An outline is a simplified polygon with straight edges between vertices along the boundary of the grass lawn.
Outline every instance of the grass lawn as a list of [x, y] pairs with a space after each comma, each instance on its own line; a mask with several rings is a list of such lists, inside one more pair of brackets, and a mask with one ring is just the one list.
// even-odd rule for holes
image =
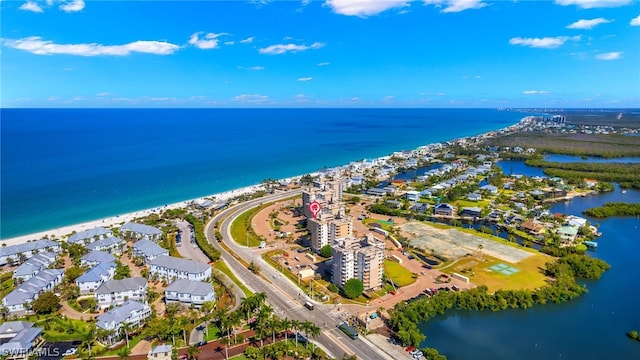
[[68, 319], [64, 319], [58, 316], [54, 316], [52, 317], [46, 318], [35, 321], [35, 326], [39, 326], [44, 328], [43, 333], [43, 337], [48, 341], [68, 341], [79, 340], [85, 337], [89, 330], [87, 321]]
[[396, 286], [403, 287], [412, 284], [416, 281], [416, 275], [411, 272], [402, 266], [402, 265], [390, 260], [385, 259], [384, 263], [386, 275], [393, 281]]
[[210, 323], [208, 325], [208, 337], [205, 332], [204, 340], [210, 341], [218, 339], [220, 336], [220, 330], [214, 325]]
[[[529, 257], [515, 264], [509, 263], [499, 259], [484, 255], [482, 260], [475, 257], [465, 257], [447, 267], [440, 269], [442, 271], [449, 274], [455, 272], [467, 276], [473, 284], [480, 285], [486, 285], [490, 293], [502, 289], [508, 290], [517, 289], [527, 289], [532, 290], [544, 286], [546, 277], [542, 273], [546, 263], [554, 259], [544, 254], [537, 254]], [[492, 265], [505, 264], [518, 270], [518, 272], [510, 275], [506, 275], [500, 272], [489, 269]], [[473, 275], [469, 274], [464, 274], [461, 270], [469, 268], [473, 271]]]
[[239, 244], [244, 246], [255, 247], [259, 246], [261, 241], [259, 237], [253, 231], [251, 223], [254, 216], [260, 211], [268, 205], [266, 204], [259, 207], [251, 209], [248, 211], [243, 213], [234, 220], [231, 226], [230, 231], [233, 239]]
[[453, 203], [454, 206], [467, 207], [478, 207], [483, 209], [488, 207], [491, 201], [489, 200], [472, 201], [466, 200], [458, 200]]
[[253, 294], [235, 275], [229, 268], [226, 263], [220, 260], [221, 261], [216, 261], [213, 266], [218, 270], [222, 272], [228, 276], [233, 282], [239, 286], [244, 293], [247, 298]]

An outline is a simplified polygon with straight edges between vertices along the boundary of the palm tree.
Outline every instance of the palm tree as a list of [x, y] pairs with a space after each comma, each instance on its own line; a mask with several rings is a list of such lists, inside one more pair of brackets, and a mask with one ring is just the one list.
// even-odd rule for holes
[[191, 319], [189, 317], [185, 316], [179, 316], [177, 319], [178, 324], [183, 333], [183, 338], [186, 346], [188, 344], [188, 340], [186, 336], [187, 331], [190, 327], [191, 323]]
[[293, 324], [291, 319], [286, 318], [284, 318], [280, 320], [280, 324], [281, 328], [284, 332], [285, 336], [285, 342], [288, 341], [288, 332], [291, 328]]
[[231, 340], [229, 336], [225, 337], [220, 340], [222, 344], [226, 345], [225, 346], [225, 359], [228, 359], [228, 348], [231, 343]]
[[96, 328], [95, 324], [90, 324], [88, 328], [88, 330], [82, 342], [82, 346], [86, 347], [88, 349], [90, 357], [92, 354], [91, 347], [94, 337], [96, 333]]
[[126, 340], [127, 348], [129, 347], [129, 333], [132, 329], [131, 324], [127, 322], [123, 322], [120, 328], [120, 331], [124, 333], [125, 335]]
[[291, 321], [290, 328], [296, 331], [294, 334], [295, 336], [295, 341], [296, 349], [298, 346], [298, 336], [297, 332], [302, 328], [302, 325], [303, 323], [297, 320], [291, 318], [290, 323]]
[[272, 332], [272, 343], [275, 343], [275, 336], [276, 332], [278, 332], [281, 326], [280, 325], [280, 321], [278, 317], [276, 316], [272, 316], [271, 318], [267, 319], [266, 324], [265, 324], [269, 330], [270, 328]]
[[[310, 336], [314, 338], [320, 335], [321, 333], [321, 328], [314, 323], [310, 321], [305, 321], [304, 324], [304, 331], [308, 338], [308, 336]], [[313, 343], [313, 349], [315, 349], [315, 345]]]
[[188, 347], [187, 352], [188, 359], [197, 359], [196, 354], [200, 354], [200, 350], [197, 345], [198, 344], [194, 344]]
[[129, 346], [121, 348], [118, 352], [118, 359], [126, 359], [131, 355], [131, 351], [129, 347], [127, 347]]

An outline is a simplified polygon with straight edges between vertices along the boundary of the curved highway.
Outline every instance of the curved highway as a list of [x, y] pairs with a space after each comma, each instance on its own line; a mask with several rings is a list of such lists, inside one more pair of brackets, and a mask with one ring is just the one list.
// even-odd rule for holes
[[[222, 252], [222, 258], [245, 285], [254, 292], [263, 292], [267, 294], [267, 302], [272, 305], [276, 314], [300, 321], [310, 320], [322, 328], [321, 335], [314, 339], [331, 355], [340, 359], [345, 355], [355, 355], [360, 359], [393, 359], [363, 337], [353, 340], [344, 335], [336, 326], [342, 321], [333, 315], [329, 306], [317, 303], [314, 310], [308, 310], [302, 305], [309, 299], [301, 293], [299, 288], [261, 259], [260, 255], [248, 248], [237, 244], [231, 237], [230, 228], [231, 224], [236, 217], [252, 208], [268, 202], [276, 201], [301, 194], [301, 190], [276, 193], [276, 194], [238, 204], [223, 211], [212, 218], [205, 227], [205, 233], [207, 240]], [[236, 254], [247, 262], [252, 261], [260, 266], [261, 272], [268, 280], [260, 277], [252, 273], [227, 251], [218, 244], [214, 232], [214, 226], [217, 222], [219, 226], [219, 230], [226, 245]]]

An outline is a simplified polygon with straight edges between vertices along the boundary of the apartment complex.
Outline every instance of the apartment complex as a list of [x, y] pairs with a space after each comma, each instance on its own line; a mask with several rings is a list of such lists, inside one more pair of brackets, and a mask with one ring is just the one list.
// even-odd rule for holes
[[336, 241], [332, 247], [333, 251], [333, 269], [332, 282], [342, 288], [348, 279], [355, 278], [359, 279], [363, 284], [365, 291], [376, 289], [382, 286], [384, 267], [383, 267], [385, 243], [381, 240], [375, 238], [372, 234], [369, 234], [362, 239], [359, 239], [352, 236]]
[[[346, 238], [352, 235], [352, 228], [351, 217], [346, 214], [342, 201], [343, 192], [347, 184], [345, 180], [339, 179], [324, 181], [315, 181], [312, 186], [303, 192], [302, 196], [304, 213], [307, 218], [307, 227], [311, 236], [311, 246], [312, 250], [318, 253], [323, 246], [330, 245], [337, 240]], [[309, 205], [313, 202], [318, 202], [321, 207], [320, 212], [314, 215], [310, 212]]]

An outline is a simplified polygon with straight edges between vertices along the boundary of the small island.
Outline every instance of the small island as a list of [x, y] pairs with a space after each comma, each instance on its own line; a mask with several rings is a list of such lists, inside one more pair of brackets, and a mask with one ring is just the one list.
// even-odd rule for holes
[[627, 336], [633, 340], [640, 341], [640, 335], [637, 330], [632, 330], [627, 333]]
[[611, 203], [606, 203], [601, 207], [597, 207], [589, 209], [584, 211], [583, 214], [594, 217], [601, 218], [605, 218], [615, 216], [640, 216], [640, 203], [633, 203], [613, 202]]

